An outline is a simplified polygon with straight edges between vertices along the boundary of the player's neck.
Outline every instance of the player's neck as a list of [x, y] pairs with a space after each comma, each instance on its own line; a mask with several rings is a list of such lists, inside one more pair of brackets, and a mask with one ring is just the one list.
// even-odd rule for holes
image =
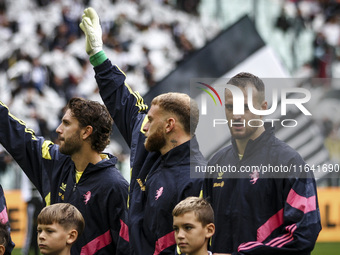
[[56, 255], [71, 255], [70, 248], [69, 247], [65, 247], [62, 251], [59, 251], [61, 252]]
[[163, 155], [170, 151], [172, 149], [190, 140], [191, 138], [191, 136], [187, 134], [183, 131], [182, 133], [178, 134], [179, 133], [174, 133], [168, 137], [167, 136], [167, 141], [165, 146], [160, 150], [161, 154]]
[[209, 254], [207, 249], [205, 245], [204, 247], [203, 247], [199, 250], [195, 252], [191, 253], [184, 254], [187, 255], [207, 255]]
[[250, 139], [244, 140], [246, 139], [237, 139], [236, 142], [237, 147], [238, 151], [238, 154], [243, 155], [244, 155], [245, 149], [247, 144], [249, 140]]
[[246, 147], [249, 141], [250, 140], [254, 140], [258, 138], [265, 130], [265, 128], [263, 127], [261, 127], [257, 129], [256, 132], [251, 135], [251, 136], [244, 139], [236, 139], [235, 138], [238, 151], [239, 154], [244, 155]]
[[89, 151], [83, 151], [75, 154], [71, 156], [71, 158], [75, 165], [76, 169], [78, 172], [82, 172], [85, 170], [89, 163], [96, 164], [102, 160], [102, 159], [99, 153], [95, 151], [91, 150]]

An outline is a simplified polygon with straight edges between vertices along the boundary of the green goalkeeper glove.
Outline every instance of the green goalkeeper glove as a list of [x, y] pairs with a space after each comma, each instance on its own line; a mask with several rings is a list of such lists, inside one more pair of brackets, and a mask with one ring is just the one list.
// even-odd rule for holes
[[82, 16], [82, 20], [79, 26], [80, 26], [86, 37], [86, 51], [89, 56], [92, 56], [101, 51], [102, 51], [103, 42], [102, 41], [102, 31], [101, 26], [99, 21], [99, 17], [95, 10], [90, 7], [84, 10], [84, 14]]

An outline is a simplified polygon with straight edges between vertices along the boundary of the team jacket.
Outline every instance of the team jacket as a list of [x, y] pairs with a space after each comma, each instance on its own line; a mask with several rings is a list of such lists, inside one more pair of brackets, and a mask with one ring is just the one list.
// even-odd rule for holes
[[[9, 220], [7, 210], [6, 200], [2, 186], [0, 184], [0, 221], [4, 224], [8, 224], [8, 231], [10, 232], [9, 224]], [[11, 254], [12, 251], [15, 245], [11, 239], [11, 236], [8, 245], [6, 246], [5, 253], [3, 254], [7, 255]]]
[[135, 254], [149, 255], [156, 254], [175, 254], [175, 242], [172, 224], [172, 210], [177, 203], [188, 196], [198, 196], [202, 185], [202, 179], [190, 179], [190, 167], [196, 164], [207, 165], [200, 151], [195, 136], [189, 141], [171, 150], [163, 156], [157, 152], [148, 153], [144, 146], [145, 136], [143, 130], [143, 124], [147, 122], [147, 108], [138, 92], [133, 92], [125, 82], [125, 75], [107, 59], [104, 63], [94, 68], [96, 73], [96, 79], [99, 86], [101, 96], [116, 124], [131, 149], [131, 173], [129, 209], [129, 230], [130, 242]]
[[39, 191], [45, 201], [46, 205], [62, 202], [67, 202], [72, 204], [77, 207], [82, 214], [85, 220], [85, 229], [83, 233], [72, 247], [71, 253], [87, 255], [92, 254], [128, 254], [128, 232], [126, 222], [127, 215], [126, 206], [128, 191], [128, 184], [114, 165], [118, 160], [110, 154], [102, 154], [103, 160], [95, 165], [91, 164], [88, 165], [77, 184], [75, 180], [75, 167], [73, 162], [70, 157], [59, 152], [58, 146], [49, 141], [35, 135], [33, 131], [25, 126], [24, 122], [18, 119], [11, 114], [6, 106], [0, 102], [0, 142], [13, 157]]
[[[293, 166], [309, 168], [297, 152], [274, 136], [272, 128], [266, 127], [266, 131], [257, 139], [248, 141], [243, 158], [239, 160], [237, 148], [234, 139], [231, 145], [218, 151], [209, 162], [208, 166], [235, 166], [238, 171], [247, 167], [254, 170], [249, 173], [243, 173], [239, 179], [227, 173], [213, 179], [206, 179], [204, 187], [205, 196], [209, 197], [215, 213], [215, 219], [216, 231], [213, 237], [210, 250], [214, 253], [251, 254], [290, 254], [308, 255], [313, 248], [321, 228], [316, 187], [313, 173], [294, 171]], [[262, 166], [281, 166], [292, 167], [291, 172], [286, 174], [286, 178], [266, 178], [274, 176], [262, 171]]]

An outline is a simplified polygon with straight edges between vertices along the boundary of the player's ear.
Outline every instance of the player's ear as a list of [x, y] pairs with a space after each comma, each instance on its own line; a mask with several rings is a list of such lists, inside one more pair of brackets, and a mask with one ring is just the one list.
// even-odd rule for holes
[[166, 133], [167, 133], [171, 132], [175, 126], [176, 120], [175, 118], [171, 117], [167, 119], [166, 122], [166, 129], [165, 127]]
[[67, 241], [66, 239], [67, 244], [71, 244], [70, 245], [74, 243], [77, 239], [78, 235], [78, 231], [74, 229], [72, 229], [68, 232]]
[[0, 255], [3, 255], [5, 252], [5, 246], [4, 245], [0, 245]]
[[210, 223], [206, 225], [206, 238], [209, 238], [213, 236], [215, 232], [215, 225], [212, 223]]
[[82, 132], [82, 136], [84, 140], [89, 137], [92, 133], [93, 131], [93, 127], [90, 125], [86, 126], [85, 128], [83, 128]]

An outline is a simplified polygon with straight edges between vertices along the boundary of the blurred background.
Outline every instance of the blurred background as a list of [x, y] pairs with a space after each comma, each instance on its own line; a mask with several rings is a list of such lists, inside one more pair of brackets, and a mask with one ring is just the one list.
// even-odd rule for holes
[[[221, 79], [230, 77], [241, 71], [251, 72], [262, 78], [294, 79], [294, 86], [306, 88], [313, 94], [308, 106], [313, 115], [307, 118], [299, 129], [287, 129], [277, 126], [277, 134], [301, 154], [309, 164], [332, 166], [333, 170], [316, 174], [323, 228], [314, 254], [340, 254], [340, 173], [340, 1], [332, 0], [147, 0], [14, 0], [0, 0], [0, 100], [9, 106], [12, 113], [23, 121], [39, 135], [56, 142], [56, 129], [63, 114], [63, 108], [70, 98], [78, 96], [101, 102], [94, 76], [94, 72], [85, 51], [85, 39], [79, 25], [84, 8], [91, 6], [95, 8], [100, 16], [103, 33], [104, 49], [108, 57], [127, 74], [127, 83], [144, 97], [148, 104], [155, 95], [169, 91], [190, 92], [190, 79], [200, 77]], [[35, 245], [36, 233], [33, 222], [42, 205], [40, 196], [18, 166], [0, 145], [0, 182], [5, 191], [12, 230], [12, 236], [16, 244], [18, 254], [39, 254]], [[129, 180], [129, 149], [115, 128], [108, 151], [119, 158], [119, 168], [126, 179]], [[231, 140], [228, 136], [208, 148], [201, 148], [207, 158]], [[287, 118], [300, 118], [295, 111], [290, 111]], [[204, 137], [198, 128], [198, 141]]]

